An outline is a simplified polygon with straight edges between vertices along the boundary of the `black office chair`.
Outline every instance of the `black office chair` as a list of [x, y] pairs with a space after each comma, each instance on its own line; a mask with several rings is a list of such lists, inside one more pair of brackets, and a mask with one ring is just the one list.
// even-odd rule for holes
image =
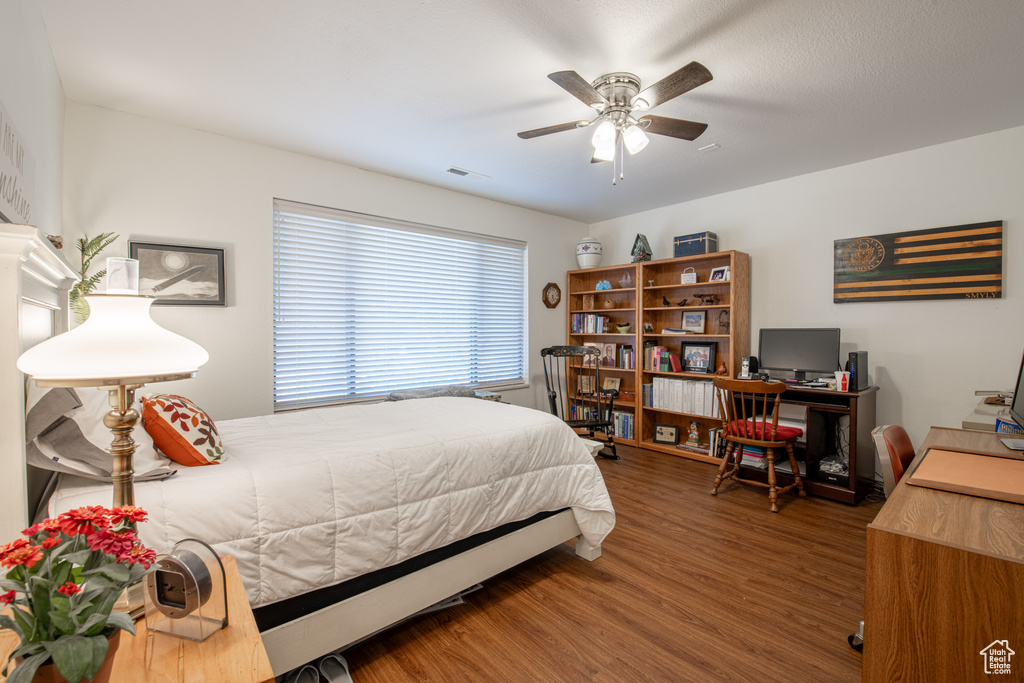
[[600, 369], [600, 352], [597, 348], [588, 346], [553, 346], [541, 350], [550, 412], [564, 421], [573, 429], [579, 431], [586, 430], [588, 438], [596, 438], [598, 432], [604, 435], [604, 446], [598, 455], [610, 459], [618, 459], [614, 437], [613, 402], [619, 391], [601, 388]]

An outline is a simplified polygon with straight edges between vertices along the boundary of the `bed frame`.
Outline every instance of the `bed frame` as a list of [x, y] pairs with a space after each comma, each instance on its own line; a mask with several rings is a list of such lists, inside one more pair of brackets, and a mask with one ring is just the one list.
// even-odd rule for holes
[[[577, 555], [591, 561], [600, 556], [600, 547], [591, 547], [583, 538], [571, 510], [564, 511], [336, 603], [266, 630], [261, 635], [276, 676], [325, 654], [352, 645], [416, 613], [539, 554], [575, 538]], [[19, 354], [34, 344], [68, 329], [67, 293], [78, 277], [75, 271], [42, 232], [33, 227], [0, 223], [0, 321], [18, 321], [18, 325], [0, 325], [0, 413], [8, 428], [0, 429], [0, 542], [15, 538], [28, 524], [40, 486], [30, 481], [25, 455], [24, 397], [25, 379], [15, 366]]]

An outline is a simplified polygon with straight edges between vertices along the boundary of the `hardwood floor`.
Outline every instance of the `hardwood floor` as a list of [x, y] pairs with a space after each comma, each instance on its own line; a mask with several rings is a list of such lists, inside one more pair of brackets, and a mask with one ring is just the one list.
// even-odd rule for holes
[[563, 545], [500, 575], [466, 598], [466, 604], [406, 622], [345, 652], [357, 683], [418, 681], [860, 681], [862, 657], [848, 646], [847, 638], [862, 617], [865, 568], [865, 529], [880, 507], [879, 502], [852, 506], [790, 493], [780, 497], [780, 513], [769, 513], [766, 490], [729, 481], [715, 498], [710, 493], [716, 469], [711, 465], [620, 446], [621, 461], [599, 461], [617, 513], [617, 525], [603, 545], [603, 556], [591, 563], [576, 557], [571, 545]]

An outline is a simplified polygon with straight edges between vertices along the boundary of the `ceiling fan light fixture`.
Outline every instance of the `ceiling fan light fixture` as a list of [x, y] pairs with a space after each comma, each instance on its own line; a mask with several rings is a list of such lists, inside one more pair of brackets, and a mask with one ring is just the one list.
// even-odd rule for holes
[[597, 149], [604, 147], [613, 147], [616, 135], [616, 129], [614, 123], [609, 120], [606, 120], [599, 124], [592, 137], [592, 145]]
[[623, 134], [623, 140], [626, 148], [631, 155], [634, 155], [646, 147], [649, 141], [649, 137], [643, 132], [639, 126], [631, 125], [624, 129]]
[[615, 157], [615, 147], [614, 138], [606, 144], [595, 146], [595, 151], [593, 155], [593, 158], [603, 161], [613, 161]]

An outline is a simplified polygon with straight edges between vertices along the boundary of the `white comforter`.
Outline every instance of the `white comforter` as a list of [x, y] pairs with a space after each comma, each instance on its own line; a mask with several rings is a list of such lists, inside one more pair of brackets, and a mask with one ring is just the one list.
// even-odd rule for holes
[[[561, 421], [542, 411], [468, 398], [433, 398], [367, 405], [336, 407], [225, 421], [218, 424], [228, 456], [221, 465], [182, 469], [165, 481], [135, 483], [136, 504], [149, 511], [149, 521], [139, 526], [141, 539], [159, 553], [186, 537], [209, 542], [221, 555], [234, 554], [252, 606], [262, 606], [382, 568], [508, 522], [527, 518], [538, 512], [571, 507], [587, 542], [598, 546], [614, 525], [614, 512], [600, 471], [583, 442]], [[51, 515], [84, 504], [110, 505], [111, 486], [65, 475], [49, 504]]]

